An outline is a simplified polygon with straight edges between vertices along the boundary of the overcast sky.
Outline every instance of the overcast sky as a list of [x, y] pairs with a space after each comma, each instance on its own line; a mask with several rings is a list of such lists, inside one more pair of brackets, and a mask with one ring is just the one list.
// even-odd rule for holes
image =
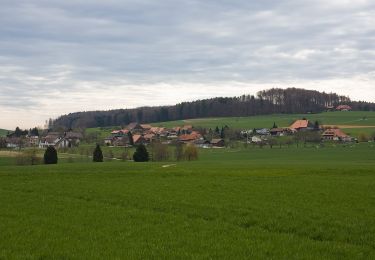
[[235, 96], [243, 94], [254, 94], [259, 90], [274, 87], [300, 87], [348, 95], [357, 100], [375, 101], [375, 0], [279, 0], [236, 0], [91, 0], [36, 0], [32, 1], [12, 0], [0, 0], [0, 128], [29, 127], [40, 125], [48, 118], [75, 111], [134, 107], [146, 105], [174, 104], [178, 102], [217, 96]]

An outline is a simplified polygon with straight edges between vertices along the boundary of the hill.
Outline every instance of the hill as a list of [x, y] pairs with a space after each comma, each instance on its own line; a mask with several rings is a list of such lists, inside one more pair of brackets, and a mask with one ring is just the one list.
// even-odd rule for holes
[[154, 123], [151, 125], [169, 127], [185, 125], [189, 124], [197, 127], [210, 128], [214, 129], [217, 125], [219, 127], [227, 125], [232, 128], [238, 129], [269, 128], [275, 123], [280, 127], [289, 127], [295, 120], [305, 118], [311, 121], [317, 121], [321, 124], [328, 125], [335, 125], [359, 127], [359, 126], [368, 128], [375, 127], [375, 112], [365, 111], [351, 111], [341, 112], [337, 112], [325, 112], [314, 114], [278, 114], [244, 117], [227, 117], [205, 118], [191, 119]]
[[50, 120], [50, 127], [75, 128], [103, 127], [115, 125], [126, 125], [131, 122], [148, 123], [188, 119], [193, 118], [232, 117], [244, 117], [257, 115], [284, 114], [318, 113], [325, 111], [327, 106], [336, 106], [340, 104], [344, 104], [351, 105], [354, 110], [360, 110], [375, 111], [375, 103], [355, 102], [350, 100], [350, 98], [332, 93], [328, 94], [309, 90], [291, 88], [289, 89], [273, 89], [258, 92], [256, 96], [250, 95], [245, 95], [238, 97], [225, 98], [221, 97], [191, 102], [186, 102], [172, 106], [152, 107], [144, 107], [133, 109], [124, 109], [104, 111], [94, 111], [73, 113], [59, 117], [55, 120]]
[[1, 129], [0, 130], [0, 137], [3, 137], [7, 135], [8, 131], [9, 130]]

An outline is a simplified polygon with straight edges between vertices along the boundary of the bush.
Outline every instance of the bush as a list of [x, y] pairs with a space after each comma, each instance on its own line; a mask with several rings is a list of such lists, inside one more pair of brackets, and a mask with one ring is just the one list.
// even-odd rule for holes
[[358, 141], [361, 142], [368, 142], [369, 140], [369, 136], [365, 133], [360, 133], [358, 137]]
[[168, 145], [160, 143], [161, 142], [156, 142], [152, 144], [152, 160], [155, 161], [168, 161], [170, 156], [168, 149]]
[[149, 161], [149, 154], [146, 148], [143, 144], [140, 144], [137, 148], [135, 153], [133, 155], [133, 160], [136, 162], [145, 162]]
[[186, 146], [184, 154], [186, 159], [186, 160], [190, 161], [194, 160], [198, 160], [198, 149], [193, 145], [190, 145]]
[[57, 153], [56, 149], [52, 146], [48, 146], [44, 154], [44, 163], [47, 164], [57, 164], [58, 160]]
[[103, 154], [99, 144], [97, 144], [95, 149], [93, 153], [93, 162], [103, 162]]

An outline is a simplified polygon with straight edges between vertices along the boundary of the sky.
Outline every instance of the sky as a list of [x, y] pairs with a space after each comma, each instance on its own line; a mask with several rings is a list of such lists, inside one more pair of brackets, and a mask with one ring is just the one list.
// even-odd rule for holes
[[276, 87], [284, 88], [297, 87], [347, 95], [356, 100], [375, 101], [375, 0], [282, 0], [278, 1], [264, 0], [97, 0], [35, 0], [31, 1], [15, 0], [0, 0], [0, 128], [13, 129], [17, 126], [24, 128], [43, 126], [46, 119], [72, 112], [158, 105], [172, 105], [180, 102], [219, 96], [238, 96], [244, 94], [254, 94], [260, 90]]

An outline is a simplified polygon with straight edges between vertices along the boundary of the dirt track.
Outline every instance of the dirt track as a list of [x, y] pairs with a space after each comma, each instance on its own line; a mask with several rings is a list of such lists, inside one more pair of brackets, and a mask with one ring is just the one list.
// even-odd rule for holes
[[375, 126], [368, 126], [352, 125], [324, 125], [322, 126], [327, 128], [330, 127], [337, 127], [343, 129], [347, 129], [352, 128], [350, 129], [369, 128], [375, 128]]

